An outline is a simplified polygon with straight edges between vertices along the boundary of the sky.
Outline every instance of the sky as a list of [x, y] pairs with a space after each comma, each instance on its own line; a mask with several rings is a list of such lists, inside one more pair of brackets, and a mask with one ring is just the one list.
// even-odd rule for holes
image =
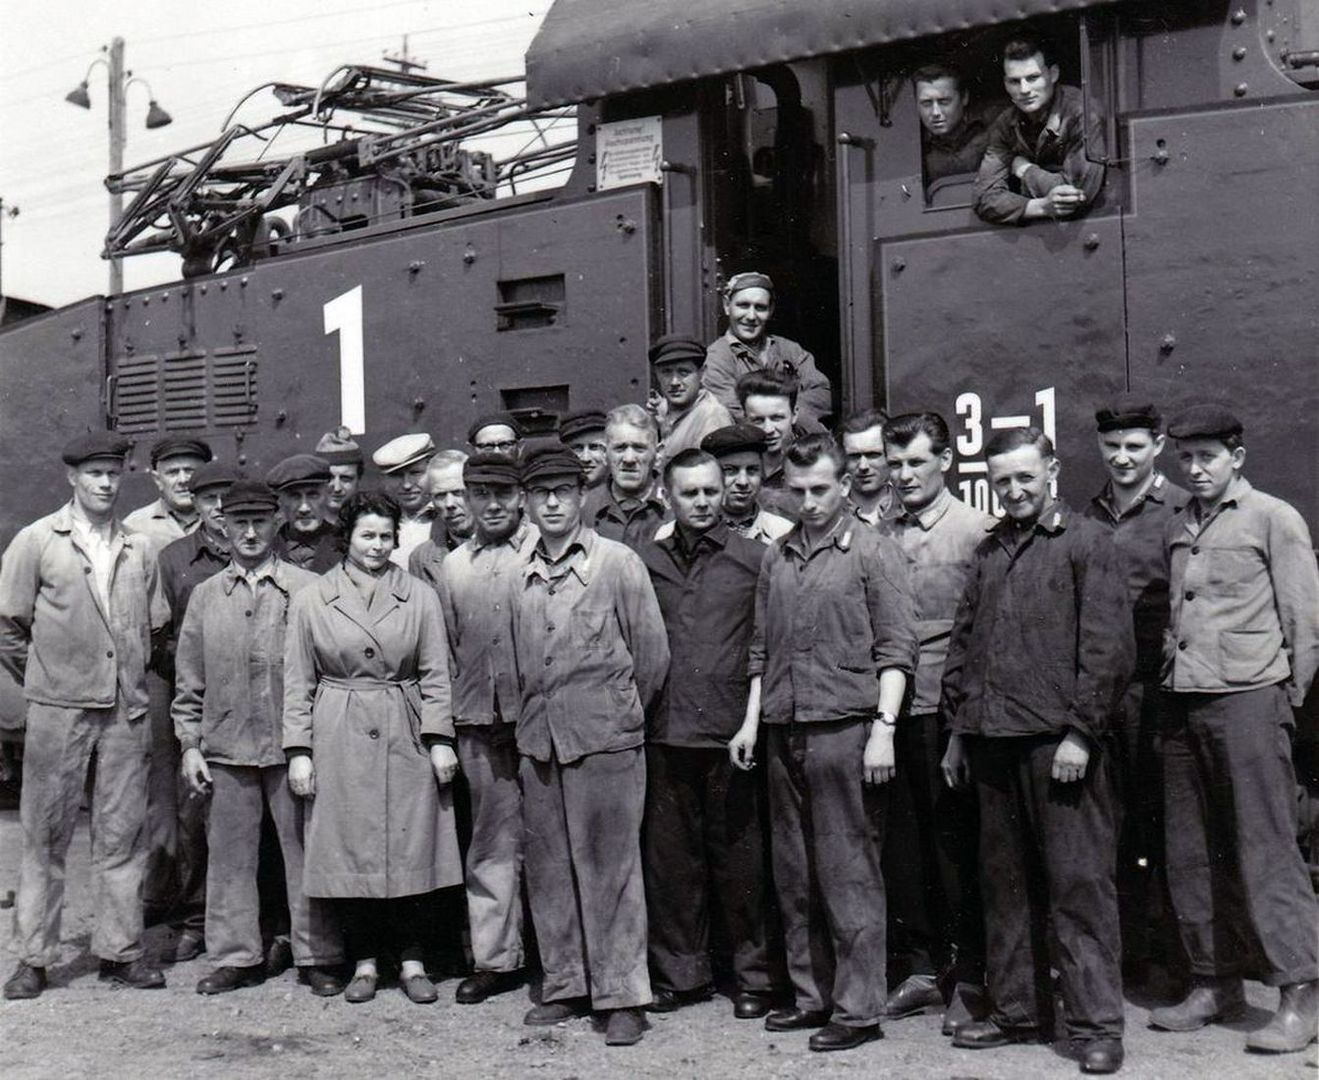
[[[522, 73], [525, 53], [551, 0], [357, 0], [229, 0], [219, 5], [187, 0], [6, 0], [0, 22], [0, 195], [4, 208], [0, 272], [4, 294], [58, 307], [107, 290], [109, 264], [99, 256], [108, 222], [108, 193], [103, 185], [109, 154], [106, 71], [101, 65], [89, 75], [90, 112], [64, 101], [115, 35], [126, 39], [125, 67], [150, 86], [131, 85], [127, 97], [127, 167], [214, 139], [231, 107], [252, 88], [270, 79], [316, 86], [340, 63], [382, 64], [383, 53], [399, 54], [407, 34], [409, 55], [428, 64], [425, 74], [459, 80], [506, 77]], [[131, 289], [179, 279], [179, 261], [168, 254], [125, 259], [125, 287]], [[239, 117], [253, 122], [277, 111], [268, 93], [245, 105]], [[174, 118], [168, 127], [147, 131], [144, 121], [151, 96]]]

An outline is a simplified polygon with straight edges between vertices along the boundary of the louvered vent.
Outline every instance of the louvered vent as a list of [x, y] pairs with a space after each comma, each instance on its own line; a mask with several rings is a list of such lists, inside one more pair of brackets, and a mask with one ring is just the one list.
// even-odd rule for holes
[[256, 349], [221, 349], [210, 353], [192, 353], [119, 359], [111, 386], [110, 410], [116, 429], [128, 433], [239, 427], [254, 423], [257, 410], [257, 368]]

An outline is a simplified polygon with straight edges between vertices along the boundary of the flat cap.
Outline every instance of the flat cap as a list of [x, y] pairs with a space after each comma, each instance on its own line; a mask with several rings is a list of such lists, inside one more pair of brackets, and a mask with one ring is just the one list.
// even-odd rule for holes
[[212, 461], [204, 464], [194, 472], [189, 482], [189, 490], [194, 493], [211, 488], [222, 487], [227, 488], [237, 481], [242, 478], [240, 474], [235, 467], [221, 462]]
[[372, 454], [372, 460], [384, 473], [388, 474], [396, 472], [422, 460], [428, 459], [436, 454], [436, 447], [430, 435], [423, 433], [411, 433], [399, 436], [385, 443]]
[[349, 429], [341, 426], [333, 431], [325, 433], [316, 444], [314, 452], [332, 465], [361, 465], [365, 461], [360, 445], [352, 438]]
[[243, 512], [274, 512], [279, 506], [278, 496], [269, 484], [245, 478], [238, 478], [228, 489], [222, 497], [222, 509], [227, 515]]
[[212, 449], [206, 442], [196, 437], [178, 436], [167, 436], [154, 443], [150, 452], [150, 461], [153, 468], [160, 461], [171, 457], [186, 455], [199, 457], [205, 462], [211, 461], [214, 456]]
[[290, 485], [304, 483], [327, 482], [330, 478], [329, 466], [325, 459], [316, 455], [303, 453], [293, 455], [280, 461], [267, 472], [265, 480], [269, 487], [277, 491]]
[[62, 451], [62, 460], [66, 465], [75, 466], [96, 458], [109, 458], [121, 461], [126, 457], [132, 445], [131, 441], [114, 431], [92, 431], [75, 437], [66, 443]]
[[766, 435], [759, 427], [751, 423], [743, 422], [714, 430], [705, 436], [700, 443], [700, 449], [716, 457], [739, 452], [750, 452], [763, 453], [766, 445]]
[[566, 444], [572, 439], [584, 434], [597, 431], [604, 432], [606, 425], [606, 414], [599, 410], [583, 410], [564, 414], [559, 420], [558, 431], [559, 439]]
[[1132, 394], [1122, 394], [1095, 411], [1095, 415], [1098, 431], [1104, 432], [1134, 428], [1143, 428], [1158, 432], [1162, 425], [1162, 418], [1157, 408], [1147, 400]]
[[478, 417], [469, 427], [467, 433], [467, 440], [474, 445], [475, 436], [485, 427], [500, 425], [509, 427], [514, 433], [516, 437], [521, 438], [525, 433], [522, 426], [516, 417], [508, 412], [495, 412]]
[[536, 481], [552, 477], [562, 477], [580, 480], [584, 476], [582, 465], [573, 452], [561, 445], [548, 444], [534, 447], [525, 454], [521, 464], [520, 479], [523, 486], [527, 486]]
[[706, 348], [704, 344], [690, 337], [674, 334], [661, 337], [651, 346], [648, 355], [651, 366], [658, 366], [663, 364], [681, 361], [691, 361], [702, 367], [706, 358]]
[[463, 478], [465, 483], [490, 483], [514, 485], [518, 484], [520, 475], [519, 465], [514, 458], [502, 453], [486, 451], [477, 451], [468, 457], [463, 465]]
[[1170, 435], [1180, 439], [1200, 437], [1209, 438], [1242, 436], [1244, 428], [1239, 418], [1225, 406], [1212, 403], [1194, 405], [1182, 411], [1169, 422], [1168, 429]]
[[742, 290], [752, 288], [762, 288], [773, 294], [775, 290], [772, 280], [766, 275], [757, 271], [748, 271], [733, 275], [727, 282], [724, 289], [724, 294], [729, 297]]

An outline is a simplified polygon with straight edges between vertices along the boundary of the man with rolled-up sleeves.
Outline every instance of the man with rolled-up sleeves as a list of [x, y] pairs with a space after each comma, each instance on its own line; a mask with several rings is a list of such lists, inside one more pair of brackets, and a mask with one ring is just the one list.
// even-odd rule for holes
[[575, 455], [564, 447], [549, 445], [531, 450], [522, 462], [521, 483], [540, 537], [523, 564], [521, 588], [514, 609], [514, 642], [522, 694], [517, 729], [523, 799], [528, 894], [543, 964], [542, 1003], [529, 1011], [524, 1022], [543, 1026], [584, 1014], [592, 1007], [606, 1014], [606, 1044], [631, 1045], [645, 1034], [641, 1010], [652, 998], [647, 966], [646, 913], [640, 847], [645, 788], [644, 709], [658, 694], [668, 669], [669, 651], [661, 613], [643, 562], [622, 543], [606, 539], [582, 523], [583, 469]]
[[1116, 886], [1117, 806], [1109, 735], [1134, 669], [1135, 648], [1125, 575], [1117, 549], [1101, 526], [1075, 513], [1052, 493], [1060, 467], [1051, 441], [1036, 427], [1000, 430], [985, 448], [990, 481], [1006, 515], [980, 544], [954, 622], [943, 678], [943, 704], [952, 732], [943, 765], [951, 781], [967, 782], [967, 757], [979, 804], [981, 888], [985, 906], [986, 982], [993, 1004], [988, 1018], [963, 1024], [952, 1037], [956, 1048], [985, 1049], [1050, 1038], [1054, 1014], [1049, 969], [1058, 972], [1072, 1052], [1085, 1073], [1113, 1073], [1123, 1065], [1123, 1009]]
[[1225, 407], [1206, 404], [1188, 409], [1168, 424], [1193, 501], [1167, 523], [1171, 609], [1165, 644], [1162, 758], [1164, 773], [1168, 883], [1193, 981], [1184, 1001], [1150, 1012], [1154, 1028], [1187, 1032], [1244, 1010], [1243, 976], [1280, 988], [1280, 1005], [1268, 1024], [1248, 1036], [1246, 1047], [1257, 1052], [1300, 1052], [1315, 1040], [1319, 1020], [1319, 908], [1296, 842], [1296, 780], [1291, 755], [1292, 709], [1302, 707], [1319, 668], [1319, 574], [1306, 521], [1290, 504], [1254, 489], [1242, 474], [1246, 456], [1243, 423]]
[[768, 550], [758, 578], [755, 623], [748, 670], [752, 678], [744, 723], [728, 746], [734, 765], [751, 768], [761, 719], [767, 727], [767, 761], [773, 865], [795, 1004], [765, 1017], [768, 1031], [819, 1029], [808, 1041], [811, 1051], [841, 1051], [878, 1039], [886, 998], [886, 916], [881, 854], [888, 784], [894, 773], [894, 729], [918, 650], [908, 568], [894, 542], [847, 515], [848, 476], [844, 454], [828, 434], [802, 437], [786, 452], [786, 482], [801, 510], [798, 525]]
[[73, 838], [93, 753], [91, 889], [98, 902], [91, 949], [100, 959], [100, 980], [140, 989], [163, 988], [166, 979], [144, 952], [142, 890], [147, 857], [145, 830], [151, 737], [145, 676], [153, 631], [163, 628], [168, 616], [158, 590], [155, 552], [145, 538], [128, 533], [114, 514], [129, 441], [114, 432], [92, 432], [69, 441], [62, 454], [73, 496], [62, 508], [20, 530], [0, 560], [0, 662], [22, 676], [27, 706], [23, 780], [20, 799], [22, 842], [13, 944], [20, 961], [3, 988], [6, 999], [37, 998], [47, 987], [46, 969], [58, 960], [67, 850]]

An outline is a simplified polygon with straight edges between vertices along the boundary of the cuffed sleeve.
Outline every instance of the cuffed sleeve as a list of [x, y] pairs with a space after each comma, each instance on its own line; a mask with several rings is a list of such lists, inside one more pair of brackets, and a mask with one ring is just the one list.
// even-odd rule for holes
[[919, 639], [916, 629], [915, 609], [908, 566], [905, 557], [894, 541], [886, 537], [879, 537], [878, 558], [871, 558], [865, 577], [866, 596], [873, 636], [871, 653], [877, 672], [899, 670], [909, 676], [914, 673], [919, 652]]
[[770, 571], [771, 563], [779, 556], [772, 545], [762, 562], [756, 586], [755, 600], [754, 627], [749, 649], [748, 674], [750, 678], [763, 676], [766, 662], [767, 618], [771, 576]]

